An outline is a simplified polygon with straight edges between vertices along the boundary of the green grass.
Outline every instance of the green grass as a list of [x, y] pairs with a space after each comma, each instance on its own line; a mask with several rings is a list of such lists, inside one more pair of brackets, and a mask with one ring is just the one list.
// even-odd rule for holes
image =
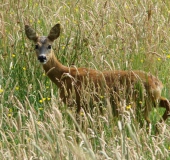
[[[59, 21], [62, 27], [62, 32], [60, 37], [55, 43], [53, 47], [58, 58], [62, 64], [69, 66], [73, 64], [77, 66], [94, 68], [100, 70], [120, 69], [125, 70], [143, 70], [158, 76], [164, 85], [163, 96], [170, 98], [170, 77], [169, 73], [170, 61], [170, 50], [169, 52], [170, 40], [169, 20], [170, 14], [170, 1], [158, 1], [152, 0], [148, 1], [130, 0], [126, 1], [120, 0], [111, 1], [93, 0], [79, 0], [75, 1], [65, 0], [50, 0], [42, 1], [27, 0], [23, 1], [3, 0], [0, 6], [0, 159], [52, 159], [148, 159], [169, 159], [170, 145], [170, 123], [169, 119], [160, 126], [161, 133], [156, 137], [152, 134], [146, 133], [145, 127], [141, 128], [134, 118], [135, 115], [131, 109], [126, 109], [119, 121], [109, 113], [109, 104], [105, 103], [106, 109], [104, 116], [98, 114], [96, 107], [92, 114], [85, 115], [82, 110], [81, 116], [82, 123], [80, 127], [80, 131], [76, 133], [75, 109], [75, 105], [70, 108], [62, 104], [59, 98], [57, 87], [43, 74], [44, 72], [41, 66], [37, 60], [34, 51], [34, 46], [27, 39], [24, 32], [24, 24], [27, 23], [34, 27], [39, 34], [47, 35], [51, 27]], [[163, 112], [162, 110], [156, 109], [151, 112], [151, 119], [154, 125], [159, 120]], [[152, 126], [152, 133], [154, 130], [154, 126]]]

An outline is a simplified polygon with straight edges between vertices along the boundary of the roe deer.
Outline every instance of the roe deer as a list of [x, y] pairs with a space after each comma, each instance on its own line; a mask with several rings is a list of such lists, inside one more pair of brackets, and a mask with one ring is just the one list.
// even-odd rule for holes
[[[41, 62], [46, 73], [51, 80], [53, 82], [57, 85], [60, 91], [60, 97], [66, 105], [70, 95], [74, 90], [76, 98], [75, 99], [77, 107], [77, 115], [80, 111], [81, 107], [85, 107], [81, 105], [82, 87], [86, 86], [90, 83], [93, 84], [93, 89], [94, 87], [96, 93], [100, 92], [100, 88], [104, 92], [109, 92], [110, 97], [113, 97], [114, 101], [119, 101], [119, 95], [121, 90], [125, 91], [125, 99], [135, 101], [140, 100], [144, 102], [144, 107], [141, 111], [143, 115], [145, 120], [150, 124], [149, 115], [152, 108], [157, 106], [162, 107], [166, 109], [163, 115], [161, 120], [165, 121], [168, 117], [170, 112], [170, 105], [169, 101], [165, 98], [161, 97], [161, 92], [163, 88], [162, 82], [159, 79], [152, 75], [141, 71], [122, 71], [118, 70], [114, 71], [103, 71], [103, 72], [91, 69], [85, 68], [66, 67], [59, 62], [55, 56], [51, 46], [55, 39], [59, 38], [60, 32], [60, 24], [56, 24], [50, 31], [49, 36], [39, 36], [29, 25], [25, 25], [25, 31], [27, 38], [35, 42], [35, 49], [38, 60]], [[140, 92], [140, 88], [143, 93], [141, 99], [139, 98]], [[135, 87], [140, 83], [141, 88]], [[138, 106], [136, 106], [136, 110], [138, 110]]]

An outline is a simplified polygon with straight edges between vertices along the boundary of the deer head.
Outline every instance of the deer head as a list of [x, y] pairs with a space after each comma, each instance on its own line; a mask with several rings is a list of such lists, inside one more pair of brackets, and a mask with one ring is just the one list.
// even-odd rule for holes
[[25, 25], [25, 32], [27, 37], [35, 43], [35, 48], [38, 60], [40, 61], [40, 63], [44, 64], [48, 62], [52, 55], [52, 44], [54, 41], [54, 40], [58, 38], [60, 34], [60, 24], [56, 24], [50, 31], [51, 32], [47, 35], [49, 36], [37, 36], [39, 35], [35, 32], [36, 31], [29, 26], [30, 25]]

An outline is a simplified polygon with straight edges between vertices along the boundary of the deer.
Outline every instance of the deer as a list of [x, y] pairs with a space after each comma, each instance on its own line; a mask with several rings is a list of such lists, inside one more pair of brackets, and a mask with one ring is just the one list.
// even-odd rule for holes
[[[104, 92], [106, 92], [114, 99], [112, 104], [115, 106], [115, 102], [120, 101], [120, 90], [125, 91], [124, 98], [128, 100], [138, 100], [144, 101], [144, 105], [142, 111], [141, 109], [141, 114], [148, 124], [150, 123], [149, 115], [153, 107], [160, 107], [165, 108], [165, 111], [161, 118], [160, 122], [165, 121], [170, 114], [170, 105], [169, 100], [161, 96], [163, 85], [161, 81], [157, 77], [143, 71], [139, 70], [119, 70], [99, 71], [95, 69], [85, 68], [81, 67], [77, 68], [73, 66], [69, 67], [62, 65], [56, 57], [52, 48], [53, 42], [60, 36], [61, 28], [60, 24], [58, 23], [52, 27], [48, 36], [39, 36], [34, 29], [30, 26], [26, 24], [25, 27], [25, 33], [28, 39], [34, 42], [35, 46], [35, 50], [38, 61], [41, 63], [46, 74], [51, 80], [52, 82], [56, 84], [59, 90], [60, 97], [63, 102], [67, 105], [68, 100], [71, 95], [74, 91], [75, 96], [76, 106], [76, 113], [80, 115], [80, 109], [84, 107], [81, 102], [82, 92], [82, 88], [86, 86], [90, 86], [89, 84], [94, 84], [90, 87], [94, 87], [95, 93]], [[139, 99], [140, 90], [141, 88], [142, 94], [141, 99]], [[97, 95], [93, 100], [98, 100]], [[140, 87], [134, 87], [140, 84]], [[137, 111], [139, 106], [136, 106]]]

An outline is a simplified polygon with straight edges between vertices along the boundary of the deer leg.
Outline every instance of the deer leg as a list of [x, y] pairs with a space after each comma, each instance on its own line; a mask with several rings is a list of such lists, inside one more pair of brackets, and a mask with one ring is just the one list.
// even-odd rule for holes
[[145, 119], [148, 125], [152, 123], [151, 122], [148, 116], [145, 116]]
[[149, 118], [149, 115], [150, 111], [149, 113], [148, 109], [146, 105], [145, 108], [143, 112], [142, 113], [141, 115], [141, 109], [137, 108], [137, 120], [139, 123], [141, 128], [142, 126], [143, 128], [145, 121], [146, 123], [146, 129], [148, 133], [150, 130], [151, 122]]
[[76, 114], [76, 120], [78, 123], [79, 125], [80, 123], [80, 111], [81, 109], [80, 102], [76, 101], [77, 105]]
[[61, 100], [65, 103], [63, 104], [67, 104], [67, 102], [69, 95], [69, 91], [67, 91], [67, 94], [63, 85], [60, 89], [60, 96]]
[[145, 119], [147, 124], [145, 125], [147, 125], [146, 128], [147, 133], [150, 133], [151, 131], [151, 122], [147, 113], [146, 115], [145, 113], [144, 118]]
[[[166, 109], [160, 121], [158, 122], [161, 123], [167, 119], [168, 117], [169, 115], [170, 117], [170, 104], [168, 100], [168, 99], [161, 97], [159, 101], [159, 107], [165, 108]], [[156, 134], [158, 134], [159, 133], [158, 124], [156, 124]]]
[[160, 100], [159, 104], [161, 108], [162, 107], [166, 109], [163, 115], [161, 120], [160, 121], [160, 122], [165, 121], [168, 117], [169, 115], [170, 117], [170, 105], [169, 101], [165, 98], [161, 97]]
[[76, 120], [79, 125], [80, 123], [80, 115], [81, 107], [80, 96], [80, 92], [79, 94], [78, 89], [75, 89], [76, 97], [76, 103], [77, 107], [76, 112]]

